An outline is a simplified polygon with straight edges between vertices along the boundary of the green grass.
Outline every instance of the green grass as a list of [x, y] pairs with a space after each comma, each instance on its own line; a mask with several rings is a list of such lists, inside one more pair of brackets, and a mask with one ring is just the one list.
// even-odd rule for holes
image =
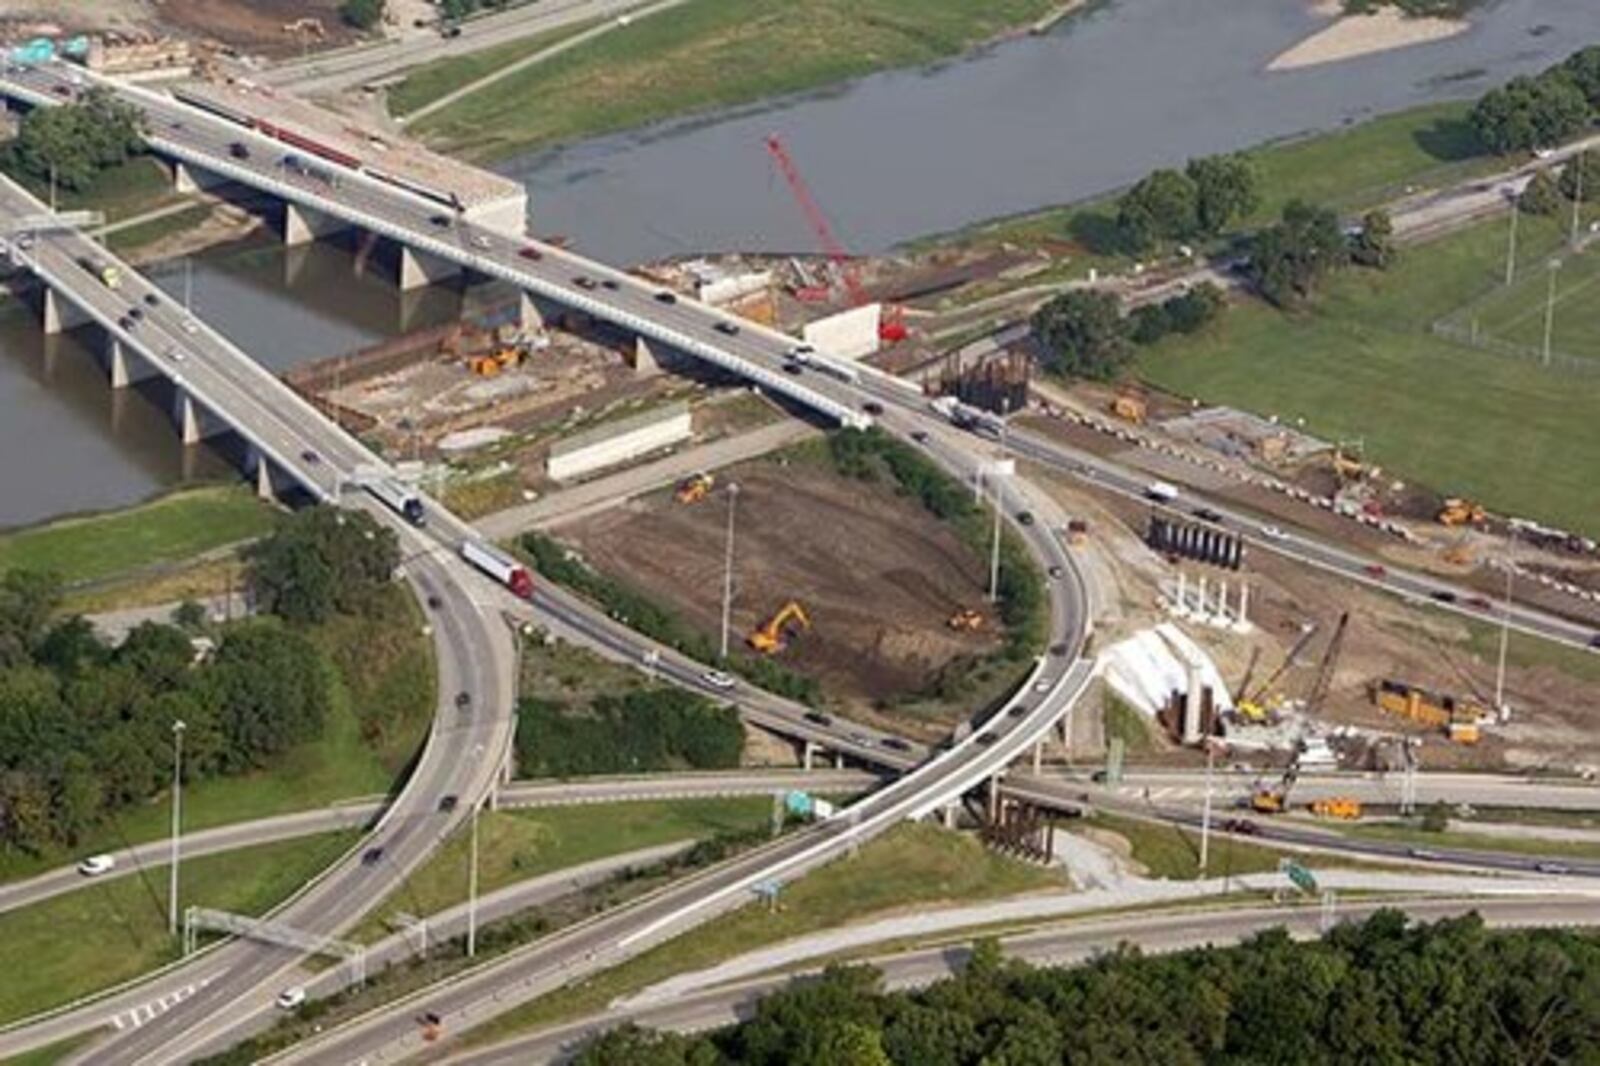
[[627, 128], [686, 113], [736, 105], [850, 79], [884, 68], [922, 64], [948, 57], [1011, 28], [1024, 25], [1055, 7], [1056, 0], [814, 0], [799, 5], [787, 0], [692, 0], [667, 14], [647, 18], [506, 78], [488, 91], [472, 95], [419, 121], [411, 130], [455, 152], [475, 158], [501, 157], [531, 148]]
[[[176, 944], [166, 931], [166, 867], [159, 867], [93, 884], [58, 897], [0, 915], [0, 941], [6, 945], [6, 956], [19, 963], [0, 976], [0, 1022], [17, 1019], [133, 978], [176, 958]], [[183, 905], [198, 904], [246, 914], [259, 914], [273, 906], [349, 848], [359, 836], [355, 832], [315, 836], [191, 860], [183, 864], [180, 898]]]
[[[57, 207], [62, 210], [94, 210], [103, 212], [107, 220], [113, 222], [183, 198], [174, 189], [170, 173], [152, 156], [138, 156], [121, 165], [101, 171], [82, 192], [62, 188], [57, 190]], [[49, 201], [49, 181], [11, 175], [47, 205]]]
[[[1524, 258], [1519, 274], [1510, 287], [1498, 287], [1481, 300], [1460, 311], [1451, 319], [1453, 323], [1532, 352], [1542, 351], [1547, 304], [1553, 288], [1554, 304], [1551, 326], [1551, 351], [1570, 359], [1587, 360], [1594, 371], [1600, 371], [1600, 319], [1592, 313], [1596, 291], [1600, 284], [1600, 254], [1592, 249], [1581, 253], [1558, 252], [1549, 260], [1531, 254]], [[1552, 273], [1546, 264], [1552, 260], [1562, 265]]]
[[523, 641], [518, 692], [522, 698], [557, 701], [576, 706], [586, 705], [599, 696], [617, 696], [647, 687], [646, 676], [636, 669], [605, 658], [588, 649], [552, 637], [548, 642], [533, 640]]
[[[1080, 824], [1114, 832], [1127, 839], [1131, 847], [1133, 860], [1144, 866], [1152, 879], [1193, 880], [1199, 877], [1199, 833], [1170, 824], [1096, 812]], [[1207, 874], [1211, 877], [1276, 871], [1279, 860], [1290, 853], [1248, 842], [1219, 830], [1212, 833]], [[1316, 856], [1295, 856], [1296, 861], [1312, 866], [1319, 864]], [[1075, 823], [1067, 823], [1065, 827], [1071, 829]]]
[[270, 529], [276, 512], [244, 487], [229, 485], [179, 491], [130, 509], [62, 520], [0, 535], [0, 571], [16, 568], [55, 572], [67, 585], [100, 580], [145, 567], [177, 562], [222, 546], [262, 536]]
[[[705, 839], [719, 834], [760, 828], [770, 822], [772, 803], [769, 797], [741, 797], [585, 805], [545, 810], [490, 812], [479, 817], [479, 888], [481, 893], [612, 855], [677, 841]], [[358, 939], [373, 941], [387, 931], [386, 918], [397, 912], [428, 916], [465, 901], [470, 850], [470, 832], [464, 827], [367, 919], [357, 932]]]
[[1155, 747], [1150, 727], [1141, 715], [1114, 694], [1106, 692], [1103, 707], [1105, 737], [1109, 740], [1113, 738], [1121, 738], [1127, 753], [1135, 755], [1149, 752]]
[[469, 1044], [487, 1043], [599, 1010], [616, 997], [676, 974], [701, 969], [763, 946], [883, 913], [940, 904], [980, 901], [1063, 887], [1062, 874], [1006, 859], [985, 848], [975, 838], [922, 823], [905, 823], [871, 842], [853, 857], [838, 860], [782, 888], [776, 912], [753, 903], [591, 979], [517, 1008], [468, 1034]]
[[[1255, 302], [1234, 307], [1202, 335], [1171, 339], [1143, 351], [1137, 365], [1142, 378], [1172, 392], [1305, 423], [1307, 430], [1326, 439], [1363, 439], [1368, 460], [1446, 493], [1471, 496], [1500, 511], [1590, 532], [1600, 529], [1600, 496], [1594, 492], [1593, 465], [1580, 458], [1600, 454], [1600, 376], [1543, 371], [1537, 365], [1452, 344], [1428, 333], [1432, 323], [1492, 286], [1504, 265], [1505, 221], [1494, 221], [1402, 253], [1399, 265], [1387, 272], [1351, 270], [1333, 279], [1313, 308], [1287, 315]], [[1550, 220], [1527, 219], [1523, 248], [1552, 247], [1559, 236]]]
[[528, 36], [468, 54], [434, 61], [411, 69], [403, 81], [388, 91], [387, 104], [392, 115], [405, 116], [465, 85], [583, 32], [597, 24], [594, 19]]
[[[1258, 147], [1247, 152], [1257, 164], [1262, 201], [1255, 212], [1236, 226], [1238, 232], [1254, 229], [1278, 217], [1284, 204], [1296, 198], [1327, 204], [1352, 213], [1401, 196], [1408, 186], [1444, 186], [1476, 173], [1504, 167], [1504, 161], [1482, 154], [1464, 120], [1469, 104], [1445, 103], [1418, 107], [1383, 116], [1346, 129]], [[1103, 272], [1126, 265], [1131, 259], [1117, 252], [1115, 195], [982, 223], [945, 238], [917, 243], [996, 244], [1001, 242], [1062, 252], [1061, 243], [1078, 246], [1069, 268], [1059, 273], [1060, 278], [1081, 276], [1094, 266]]]
[[65, 1061], [76, 1052], [98, 1038], [98, 1034], [91, 1033], [53, 1043], [31, 1051], [12, 1056], [5, 1060], [5, 1066], [52, 1066]]
[[1337, 827], [1346, 835], [1359, 838], [1401, 842], [1426, 847], [1441, 847], [1545, 856], [1593, 859], [1600, 856], [1600, 842], [1590, 842], [1546, 839], [1532, 836], [1527, 837], [1479, 834], [1454, 829], [1440, 832], [1428, 832], [1415, 825], [1383, 824], [1356, 824]]
[[114, 251], [121, 253], [137, 249], [173, 235], [198, 226], [211, 216], [213, 209], [210, 204], [202, 204], [118, 230], [107, 235], [106, 245]]
[[[391, 788], [425, 738], [434, 703], [433, 658], [406, 598], [387, 618], [374, 622], [339, 620], [318, 631], [314, 637], [339, 672], [322, 738], [286, 752], [268, 771], [196, 782], [184, 790], [185, 830], [191, 831], [323, 806], [344, 799], [381, 795]], [[75, 860], [79, 856], [157, 839], [168, 833], [169, 809], [164, 795], [144, 805], [127, 809], [71, 849], [53, 848], [36, 855], [0, 850], [0, 882], [23, 878]], [[363, 721], [385, 724], [381, 731], [363, 727]]]

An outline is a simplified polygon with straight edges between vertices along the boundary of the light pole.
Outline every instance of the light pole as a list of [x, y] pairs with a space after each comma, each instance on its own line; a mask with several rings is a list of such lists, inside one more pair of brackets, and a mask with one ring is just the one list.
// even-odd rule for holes
[[1579, 229], [1581, 209], [1584, 194], [1583, 189], [1585, 174], [1586, 150], [1580, 152], [1570, 165], [1575, 166], [1575, 186], [1571, 220], [1570, 243], [1575, 249], [1579, 239]]
[[1551, 360], [1553, 321], [1557, 275], [1563, 263], [1559, 258], [1552, 258], [1547, 262], [1548, 283], [1547, 302], [1544, 325], [1543, 342], [1543, 365], [1548, 366]]
[[176, 934], [178, 929], [178, 907], [181, 813], [182, 738], [187, 725], [180, 719], [173, 722], [174, 754], [171, 818], [171, 835], [169, 869], [169, 896], [168, 905], [169, 933]]
[[1520, 197], [1512, 193], [1510, 197], [1511, 203], [1511, 217], [1505, 274], [1505, 284], [1508, 288], [1514, 280], [1517, 233], [1520, 211]]
[[1495, 709], [1497, 714], [1504, 715], [1505, 711], [1504, 694], [1509, 635], [1509, 624], [1512, 607], [1512, 596], [1515, 567], [1514, 549], [1515, 543], [1515, 529], [1511, 533], [1505, 568], [1505, 594], [1503, 603], [1495, 689]]
[[1206, 876], [1208, 865], [1209, 839], [1212, 805], [1212, 791], [1214, 756], [1214, 746], [1209, 735], [1206, 738], [1206, 757], [1205, 786], [1202, 815], [1201, 836], [1198, 869], [1198, 876], [1202, 879]]
[[994, 519], [991, 550], [989, 599], [991, 603], [999, 602], [998, 585], [1000, 565], [1000, 548], [1002, 529], [1002, 517], [1004, 509], [1003, 488], [1003, 479], [1005, 471], [1007, 424], [1004, 420], [1006, 405], [1002, 404], [998, 441], [999, 451], [994, 470], [994, 490], [993, 497]]
[[736, 504], [739, 488], [738, 483], [730, 483], [728, 490], [729, 499], [725, 545], [720, 652], [721, 659], [725, 661], [729, 654], [731, 614], [732, 577]]
[[184, 292], [183, 303], [185, 312], [189, 313], [192, 309], [192, 259], [189, 255], [184, 257]]
[[481, 802], [473, 805], [470, 823], [470, 846], [466, 953], [469, 958], [475, 957], [476, 927], [476, 910], [478, 886], [478, 818]]

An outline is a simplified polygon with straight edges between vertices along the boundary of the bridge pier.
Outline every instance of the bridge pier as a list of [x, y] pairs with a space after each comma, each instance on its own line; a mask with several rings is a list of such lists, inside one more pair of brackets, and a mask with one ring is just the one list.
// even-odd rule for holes
[[181, 161], [174, 161], [171, 168], [174, 190], [181, 194], [193, 194], [225, 183], [229, 179]]
[[534, 298], [527, 291], [520, 294], [517, 319], [518, 328], [526, 334], [542, 333], [546, 327], [544, 314]]
[[128, 364], [130, 356], [121, 340], [108, 332], [106, 335], [105, 356], [108, 367], [111, 388], [115, 390], [125, 389], [131, 384]]
[[343, 220], [316, 210], [285, 202], [285, 211], [283, 231], [285, 244], [289, 247], [299, 247], [348, 227]]
[[660, 372], [660, 361], [656, 355], [652, 343], [642, 336], [636, 336], [635, 341], [635, 348], [633, 360], [633, 368], [637, 377], [647, 377]]
[[952, 802], [944, 806], [941, 813], [941, 817], [944, 828], [954, 830], [957, 826], [957, 818], [959, 807], [958, 803]]
[[403, 246], [400, 251], [398, 287], [404, 292], [459, 275], [462, 270], [461, 265]]
[[217, 425], [204, 409], [180, 383], [174, 381], [174, 418], [179, 430], [182, 443], [186, 448], [199, 443], [205, 438], [227, 431], [228, 427]]
[[1044, 742], [1041, 738], [1034, 746], [1032, 750], [1032, 771], [1035, 776], [1040, 775], [1042, 768]]
[[802, 753], [802, 768], [808, 772], [813, 769], [813, 764], [814, 756], [818, 748], [812, 741], [807, 740], [803, 742]]

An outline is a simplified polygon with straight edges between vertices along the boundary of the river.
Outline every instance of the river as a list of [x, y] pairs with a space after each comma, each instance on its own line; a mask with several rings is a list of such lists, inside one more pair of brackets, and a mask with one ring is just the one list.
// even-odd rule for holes
[[[1043, 37], [1014, 40], [933, 68], [871, 76], [842, 88], [590, 141], [512, 161], [504, 169], [530, 185], [537, 231], [568, 234], [581, 251], [620, 263], [715, 249], [813, 250], [816, 241], [762, 148], [765, 134], [781, 133], [842, 238], [857, 251], [882, 251], [903, 240], [1113, 189], [1157, 166], [1212, 152], [1328, 129], [1384, 111], [1477, 93], [1518, 73], [1536, 71], [1600, 35], [1598, 0], [1490, 0], [1469, 32], [1441, 42], [1299, 72], [1267, 73], [1267, 62], [1324, 23], [1297, 0], [1110, 0]], [[45, 343], [24, 315], [0, 316], [0, 527], [29, 523], [67, 512], [124, 505], [192, 476], [226, 476], [226, 463], [201, 449], [185, 458], [158, 397], [110, 394], [93, 358], [70, 337]], [[273, 369], [353, 349], [454, 313], [455, 297], [443, 289], [402, 297], [381, 277], [359, 275], [341, 248], [319, 246], [290, 253], [277, 248], [226, 249], [193, 261], [194, 309]], [[169, 293], [182, 293], [185, 268], [173, 263], [154, 272]]]
[[529, 185], [536, 231], [569, 235], [578, 249], [613, 262], [636, 262], [685, 253], [739, 249], [770, 251], [817, 250], [817, 242], [763, 148], [763, 138], [774, 131], [783, 138], [842, 241], [854, 251], [880, 252], [909, 239], [1115, 189], [1162, 165], [1180, 164], [1187, 158], [1332, 128], [1366, 117], [1429, 102], [1475, 96], [1494, 83], [1543, 68], [1584, 44], [1600, 42], [1600, 3], [1595, 0], [1491, 0], [1474, 18], [1472, 30], [1443, 41], [1300, 71], [1267, 72], [1268, 62], [1327, 22], [1299, 0], [1110, 0], [1063, 24], [1047, 37], [1018, 39], [931, 69], [880, 73], [839, 89], [575, 144], [510, 161], [500, 169]]

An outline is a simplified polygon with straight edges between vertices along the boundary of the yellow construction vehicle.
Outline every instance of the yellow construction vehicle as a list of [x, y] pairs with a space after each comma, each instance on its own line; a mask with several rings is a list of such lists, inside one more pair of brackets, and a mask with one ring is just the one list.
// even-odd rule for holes
[[1276, 786], [1260, 786], [1255, 789], [1250, 800], [1250, 808], [1258, 813], [1267, 814], [1281, 813], [1287, 809], [1289, 796], [1298, 778], [1298, 767], [1292, 765], [1284, 773]]
[[1118, 395], [1110, 406], [1111, 412], [1119, 418], [1136, 425], [1143, 424], [1147, 416], [1147, 406], [1145, 400], [1136, 394], [1125, 392]]
[[1456, 497], [1444, 499], [1436, 520], [1444, 526], [1481, 525], [1486, 521], [1486, 512], [1479, 504], [1467, 499]]
[[464, 360], [469, 370], [474, 374], [481, 377], [495, 377], [504, 370], [516, 367], [521, 364], [524, 358], [524, 350], [519, 347], [503, 347], [491, 354], [469, 355]]
[[[1308, 623], [1303, 626], [1300, 635], [1284, 659], [1274, 671], [1253, 690], [1248, 691], [1248, 677], [1240, 687], [1242, 694], [1235, 706], [1236, 713], [1246, 721], [1256, 724], [1263, 724], [1271, 720], [1273, 715], [1264, 704], [1267, 692], [1293, 666], [1316, 632], [1315, 624]], [[1248, 673], [1253, 674], [1253, 666]]]
[[1353, 797], [1341, 796], [1314, 800], [1309, 807], [1314, 816], [1344, 820], [1356, 820], [1362, 816], [1363, 810], [1361, 802]]
[[1460, 542], [1452, 545], [1443, 551], [1442, 556], [1443, 561], [1451, 565], [1466, 566], [1473, 564], [1475, 560], [1475, 556], [1470, 545], [1464, 542]]
[[675, 495], [678, 502], [686, 505], [696, 503], [706, 498], [715, 484], [715, 478], [710, 474], [703, 472], [699, 472], [685, 479], [678, 484]]
[[769, 655], [782, 650], [787, 646], [787, 627], [791, 622], [799, 624], [803, 629], [811, 629], [811, 622], [802, 605], [792, 600], [787, 603], [765, 623], [747, 637], [747, 643], [758, 652]]
[[959, 631], [978, 631], [984, 628], [986, 621], [982, 613], [972, 608], [959, 608], [948, 617], [946, 623], [948, 628]]
[[1439, 729], [1454, 743], [1475, 744], [1481, 740], [1480, 723], [1489, 715], [1485, 709], [1474, 702], [1436, 693], [1396, 680], [1380, 679], [1373, 688], [1372, 695], [1377, 706], [1385, 712], [1409, 718], [1421, 724]]

